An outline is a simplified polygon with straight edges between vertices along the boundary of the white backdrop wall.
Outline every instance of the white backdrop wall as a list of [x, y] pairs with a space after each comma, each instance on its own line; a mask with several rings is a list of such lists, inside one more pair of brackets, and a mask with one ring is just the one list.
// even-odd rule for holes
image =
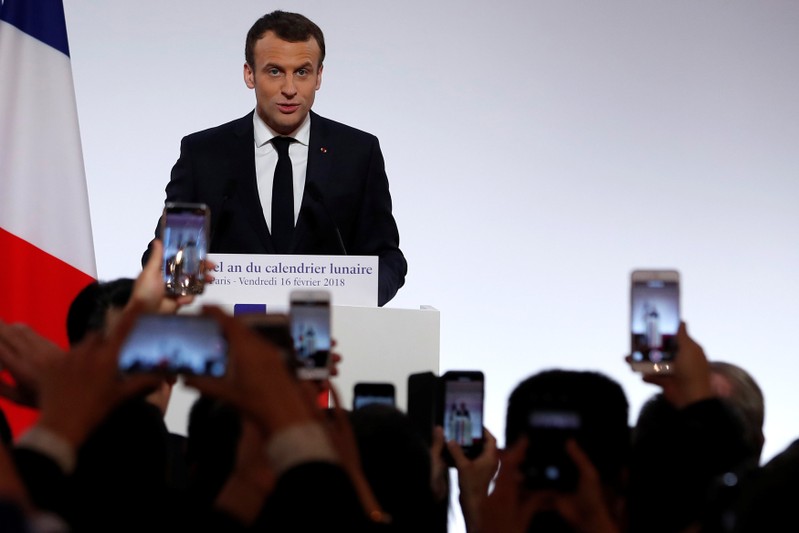
[[272, 2], [189, 0], [121, 2], [65, 1], [100, 279], [135, 276], [161, 210], [165, 187], [183, 135], [242, 116], [254, 107], [254, 97], [242, 81], [244, 36], [255, 18], [278, 7], [304, 13], [324, 29], [328, 52], [315, 111], [376, 134], [381, 140], [409, 272], [406, 284], [389, 306], [411, 308], [427, 303], [441, 310], [441, 368], [483, 370], [486, 375], [486, 426], [503, 442], [505, 401], [512, 388], [525, 376], [548, 367], [601, 370], [621, 382], [629, 396], [633, 421], [643, 401], [657, 390], [629, 371], [622, 358], [628, 346], [628, 273], [635, 267], [676, 267], [683, 273], [683, 317], [710, 357], [737, 363], [750, 370], [767, 393], [766, 460], [798, 436], [796, 375], [799, 245], [799, 4], [794, 0], [649, 0], [385, 1], [365, 0]]

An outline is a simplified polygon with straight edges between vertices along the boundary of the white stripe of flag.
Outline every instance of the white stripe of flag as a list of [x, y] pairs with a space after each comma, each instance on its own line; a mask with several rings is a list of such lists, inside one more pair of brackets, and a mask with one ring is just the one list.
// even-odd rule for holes
[[[62, 0], [0, 0], [0, 248], [3, 252], [3, 274], [0, 278], [0, 321], [21, 322], [63, 347], [67, 345], [66, 318], [69, 306], [79, 291], [95, 279], [96, 271], [88, 198]], [[36, 420], [37, 412], [3, 400], [0, 404], [16, 437]], [[10, 377], [0, 376], [6, 382]]]

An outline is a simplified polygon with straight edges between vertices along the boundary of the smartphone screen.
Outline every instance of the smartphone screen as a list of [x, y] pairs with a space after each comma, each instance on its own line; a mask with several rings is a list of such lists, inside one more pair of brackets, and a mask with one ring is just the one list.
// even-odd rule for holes
[[671, 269], [666, 271], [633, 271], [631, 279], [631, 364], [634, 370], [642, 372], [670, 372], [673, 359], [677, 350], [676, 337], [680, 322], [679, 289], [679, 274]]
[[202, 294], [205, 283], [205, 261], [208, 250], [208, 237], [210, 218], [210, 212], [206, 204], [176, 203], [166, 203], [163, 213], [161, 235], [164, 247], [163, 272], [167, 293], [175, 295]]
[[143, 314], [138, 318], [121, 349], [118, 362], [119, 370], [124, 373], [153, 373], [201, 375], [219, 377], [225, 375], [227, 364], [227, 343], [216, 320], [200, 315]]
[[391, 383], [355, 383], [353, 391], [353, 411], [371, 404], [380, 404], [395, 407], [396, 403], [395, 398], [395, 386]]
[[532, 490], [551, 489], [566, 491], [575, 490], [578, 479], [578, 471], [565, 448], [567, 439], [575, 437], [581, 426], [581, 418], [578, 412], [566, 410], [535, 410], [529, 413], [527, 429], [528, 445], [524, 462], [522, 466], [526, 487]]
[[329, 360], [331, 347], [330, 312], [330, 294], [325, 291], [292, 291], [290, 298], [290, 326], [298, 364], [297, 375], [302, 379], [326, 379], [329, 375]]
[[440, 399], [440, 410], [439, 417], [444, 431], [444, 435], [447, 442], [454, 440], [460, 445], [467, 457], [474, 458], [482, 452], [483, 442], [483, 417], [484, 383], [483, 373], [479, 371], [448, 371], [441, 378], [442, 393]]

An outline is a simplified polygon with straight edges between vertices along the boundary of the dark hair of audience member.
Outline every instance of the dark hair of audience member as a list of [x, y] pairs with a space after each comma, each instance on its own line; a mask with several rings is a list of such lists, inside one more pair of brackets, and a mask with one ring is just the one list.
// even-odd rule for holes
[[596, 468], [603, 483], [618, 490], [623, 488], [624, 469], [629, 465], [630, 447], [629, 405], [622, 387], [614, 380], [598, 372], [554, 369], [542, 371], [526, 379], [516, 387], [509, 398], [506, 416], [506, 447], [527, 433], [528, 414], [534, 409], [573, 410], [580, 414], [580, 428], [577, 432], [576, 440]]
[[710, 361], [711, 381], [715, 394], [727, 402], [741, 419], [744, 432], [744, 440], [751, 450], [753, 464], [759, 464], [765, 440], [763, 429], [765, 414], [765, 402], [763, 392], [755, 380], [746, 370], [739, 366], [731, 363], [720, 361]]
[[431, 486], [431, 460], [430, 451], [416, 427], [406, 414], [391, 406], [378, 404], [371, 404], [348, 413], [355, 436], [364, 474], [384, 511], [392, 517], [393, 531], [411, 531], [415, 532], [440, 531], [440, 521], [435, 518], [439, 510], [434, 501]]
[[63, 513], [76, 531], [99, 530], [112, 524], [126, 530], [135, 530], [134, 526], [151, 526], [156, 518], [163, 519], [159, 514], [165, 511], [167, 492], [167, 442], [168, 432], [159, 409], [140, 396], [127, 401], [115, 409], [92, 433], [78, 451], [76, 467], [71, 480], [72, 485], [70, 507]]
[[188, 434], [186, 457], [189, 473], [189, 497], [201, 505], [210, 506], [231, 474], [236, 460], [237, 448], [242, 429], [240, 414], [236, 409], [217, 399], [201, 395], [195, 401], [190, 410], [188, 424]]
[[72, 347], [79, 342], [90, 332], [102, 331], [105, 326], [109, 309], [121, 309], [125, 307], [131, 296], [135, 280], [128, 278], [120, 278], [115, 280], [104, 282], [95, 281], [84, 287], [72, 301], [69, 308], [66, 322], [68, 341]]

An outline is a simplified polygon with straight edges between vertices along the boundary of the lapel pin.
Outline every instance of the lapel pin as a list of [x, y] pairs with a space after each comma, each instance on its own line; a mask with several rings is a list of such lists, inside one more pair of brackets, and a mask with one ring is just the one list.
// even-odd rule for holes
[[321, 147], [320, 150], [323, 153], [327, 153], [327, 148], [325, 147]]

